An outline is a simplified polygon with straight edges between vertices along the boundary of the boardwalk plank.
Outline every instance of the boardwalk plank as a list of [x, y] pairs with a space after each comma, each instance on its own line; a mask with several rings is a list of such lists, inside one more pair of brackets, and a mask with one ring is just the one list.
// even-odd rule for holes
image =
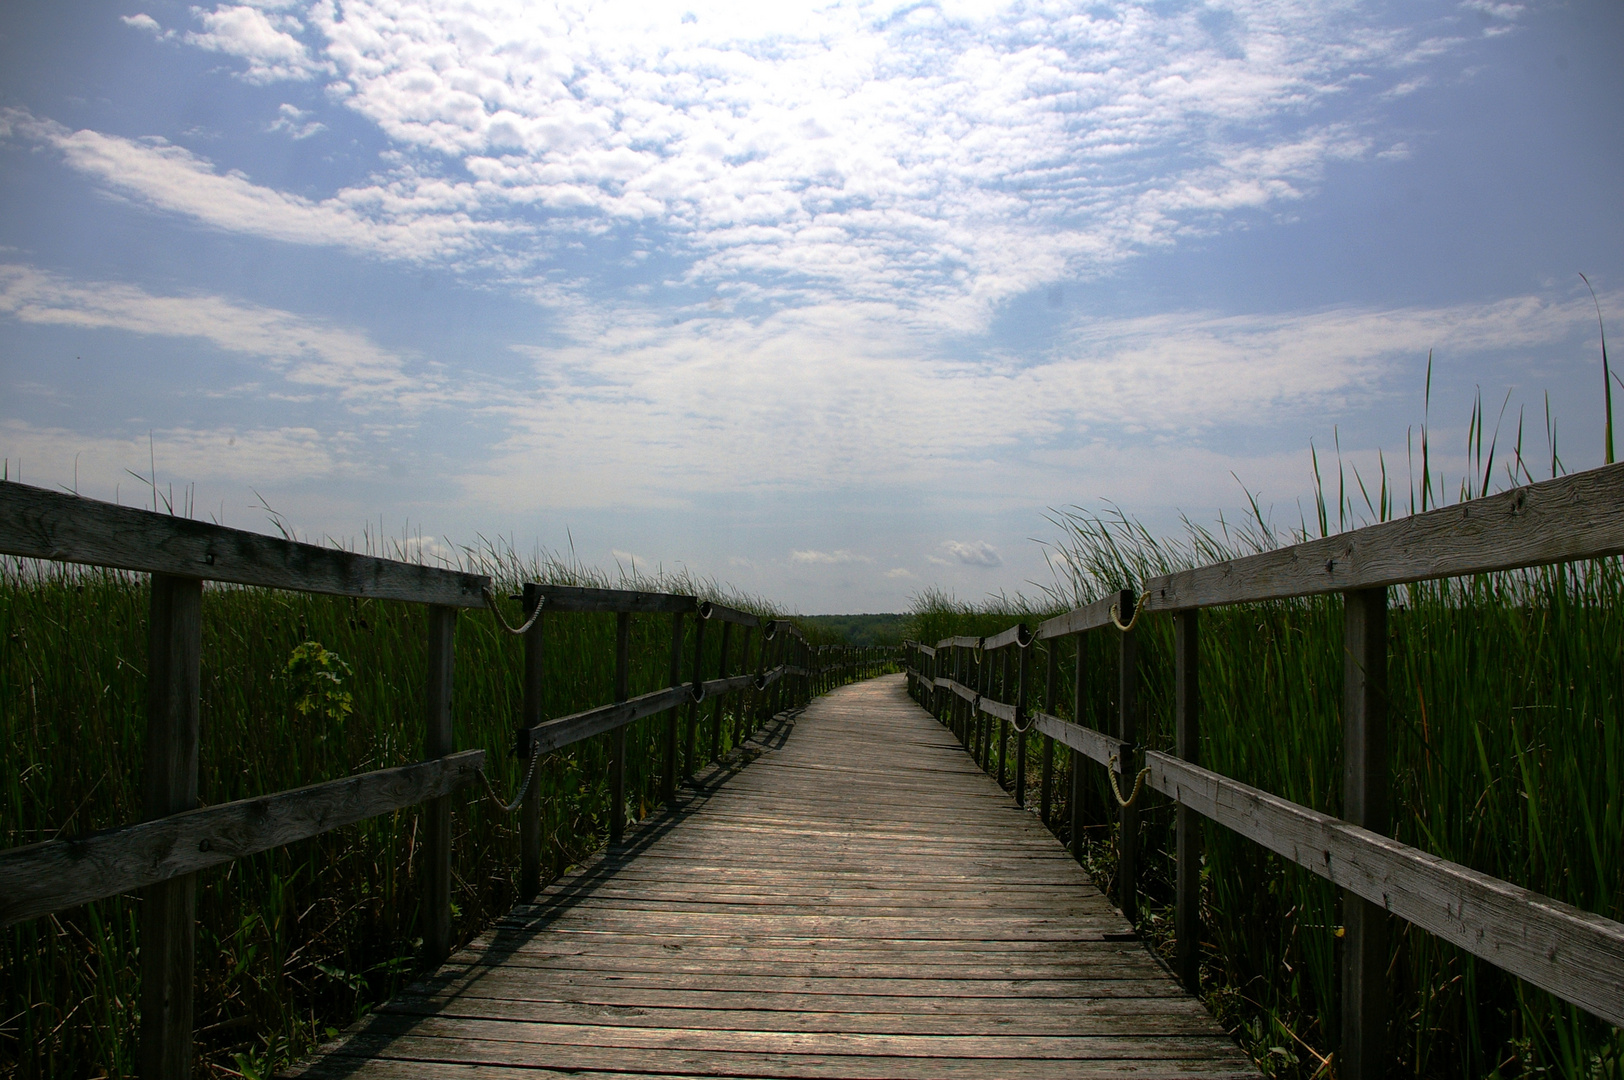
[[905, 697], [900, 677], [886, 677], [836, 690], [685, 789], [672, 810], [631, 831], [622, 847], [595, 857], [454, 955], [431, 979], [416, 984], [327, 1048], [300, 1073], [307, 1078], [509, 1080], [578, 1076], [745, 1077], [868, 1080], [1019, 1077], [1256, 1077], [1256, 1071], [1200, 1005], [1176, 986], [1123, 920], [1041, 825], [976, 768], [949, 733]]

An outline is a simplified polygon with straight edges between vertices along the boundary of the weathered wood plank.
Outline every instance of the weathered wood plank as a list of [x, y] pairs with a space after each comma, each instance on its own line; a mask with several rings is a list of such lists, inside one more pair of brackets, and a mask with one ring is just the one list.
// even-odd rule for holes
[[71, 840], [52, 841], [0, 851], [0, 926], [189, 874], [450, 793], [469, 782], [484, 765], [485, 751], [472, 750], [429, 761], [342, 778], [273, 794], [180, 813]]
[[1112, 609], [1129, 612], [1133, 599], [1132, 594], [1123, 590], [1045, 621], [1039, 625], [1035, 632], [1036, 640], [1048, 640], [1084, 632], [1112, 625]]
[[982, 648], [986, 651], [992, 651], [1011, 646], [1027, 647], [1033, 639], [1031, 630], [1023, 623], [1019, 623], [995, 635], [982, 639]]
[[661, 593], [546, 584], [536, 584], [536, 590], [543, 598], [546, 610], [550, 612], [581, 613], [692, 613], [698, 610], [699, 602], [696, 597]]
[[1613, 1024], [1624, 1026], [1624, 924], [1543, 896], [1158, 752], [1146, 753], [1150, 787], [1392, 913]]
[[[623, 848], [601, 854], [506, 919], [360, 1031], [328, 1058], [361, 1077], [459, 1064], [470, 1080], [516, 1066], [665, 1076], [932, 1077], [1139, 1075], [1257, 1075], [1196, 1002], [1183, 995], [1062, 848], [966, 757], [958, 740], [907, 699], [902, 676], [841, 688], [757, 736], [746, 756], [708, 770], [682, 789], [669, 815], [628, 830]], [[778, 657], [790, 675], [804, 654], [791, 650]], [[877, 653], [851, 651], [848, 661], [862, 667]]]
[[1041, 733], [1102, 765], [1109, 765], [1113, 760], [1122, 761], [1132, 748], [1119, 739], [1085, 726], [1068, 721], [1044, 712], [1034, 712], [1031, 719], [1034, 727]]
[[761, 617], [754, 614], [713, 602], [707, 601], [700, 604], [698, 608], [700, 618], [731, 623], [747, 627], [759, 627], [762, 623]]
[[0, 553], [245, 585], [364, 598], [388, 599], [463, 607], [482, 606], [489, 577], [350, 553], [41, 489], [9, 481], [0, 481]]
[[1146, 585], [1146, 611], [1164, 611], [1383, 587], [1417, 581], [1498, 571], [1624, 553], [1624, 464], [1614, 464], [1313, 541], [1152, 579]]

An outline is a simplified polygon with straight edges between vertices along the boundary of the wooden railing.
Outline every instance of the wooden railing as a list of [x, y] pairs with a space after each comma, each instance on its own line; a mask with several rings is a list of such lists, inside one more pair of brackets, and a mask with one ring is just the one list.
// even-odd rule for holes
[[[497, 605], [489, 577], [344, 552], [0, 481], [0, 554], [151, 573], [147, 729], [142, 789], [144, 821], [69, 840], [55, 840], [0, 851], [0, 926], [124, 892], [142, 892], [140, 1073], [148, 1080], [181, 1080], [191, 1075], [196, 872], [409, 806], [426, 804], [421, 854], [425, 897], [424, 954], [430, 964], [445, 958], [451, 947], [451, 796], [484, 770], [484, 750], [455, 751], [451, 697], [454, 625], [460, 609]], [[203, 585], [204, 581], [428, 605], [428, 667], [424, 699], [424, 761], [204, 808], [197, 807]], [[779, 713], [856, 674], [871, 658], [847, 646], [810, 647], [795, 625], [681, 595], [530, 584], [519, 595], [529, 625], [511, 629], [525, 638], [523, 706], [514, 744], [531, 777], [539, 756], [599, 734], [609, 734], [610, 843], [621, 843], [625, 827], [626, 725], [664, 712], [662, 793], [668, 801], [677, 790], [679, 715], [686, 711], [686, 762], [694, 763], [701, 706], [713, 702], [711, 759], [720, 756], [724, 697], [747, 690], [757, 694], [756, 721]], [[542, 624], [559, 612], [611, 612], [618, 615], [613, 703], [551, 720], [542, 716]], [[667, 689], [629, 696], [629, 626], [633, 613], [671, 615], [673, 628]], [[539, 787], [528, 782], [519, 801], [522, 901], [535, 897], [543, 877]], [[707, 678], [705, 636], [711, 623], [721, 626], [720, 669]], [[684, 619], [697, 618], [693, 659], [683, 682]], [[743, 739], [746, 713], [739, 709], [737, 741]], [[753, 664], [749, 644], [759, 634]]]
[[[996, 772], [1003, 782], [1009, 728], [1044, 734], [1040, 811], [1048, 820], [1054, 742], [1073, 751], [1072, 836], [1079, 836], [1081, 761], [1104, 764], [1118, 793], [1118, 899], [1125, 916], [1136, 916], [1137, 779], [1174, 801], [1176, 809], [1175, 970], [1189, 989], [1196, 990], [1200, 848], [1198, 815], [1223, 825], [1343, 889], [1342, 1018], [1337, 1074], [1345, 1080], [1384, 1076], [1386, 1068], [1388, 913], [1398, 916], [1614, 1025], [1624, 1026], [1624, 925], [1389, 839], [1387, 729], [1387, 586], [1612, 556], [1624, 552], [1624, 468], [1621, 463], [1366, 528], [1152, 579], [1138, 599], [1126, 589], [1029, 628], [1022, 624], [989, 638], [950, 637], [931, 646], [910, 642], [908, 672], [912, 690], [992, 772], [992, 723], [999, 723]], [[1286, 800], [1202, 767], [1199, 762], [1198, 612], [1205, 607], [1342, 593], [1344, 625], [1343, 820]], [[1104, 630], [1117, 634], [1119, 654], [1116, 731], [1108, 734], [1033, 708], [1029, 645]], [[1137, 743], [1135, 623], [1158, 612], [1174, 619], [1175, 752], [1144, 751]], [[1049, 648], [1043, 704], [1055, 709], [1059, 652]], [[1073, 717], [1083, 717], [1085, 650], [1078, 647]], [[1025, 738], [1016, 741], [1015, 798], [1025, 802]]]

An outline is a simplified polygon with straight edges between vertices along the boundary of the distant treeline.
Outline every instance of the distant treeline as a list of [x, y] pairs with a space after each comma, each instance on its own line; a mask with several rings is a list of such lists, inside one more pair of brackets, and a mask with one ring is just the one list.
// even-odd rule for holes
[[816, 642], [829, 641], [861, 646], [878, 645], [898, 645], [908, 636], [910, 616], [899, 614], [851, 614], [839, 615], [798, 616], [794, 620], [808, 632], [809, 639]]

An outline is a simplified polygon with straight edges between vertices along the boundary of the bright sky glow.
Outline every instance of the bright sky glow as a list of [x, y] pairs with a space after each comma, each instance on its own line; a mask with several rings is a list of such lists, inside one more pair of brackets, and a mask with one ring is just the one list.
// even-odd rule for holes
[[1160, 529], [1244, 507], [1250, 490], [1288, 526], [1310, 486], [1309, 442], [1369, 467], [1380, 447], [1401, 470], [1406, 430], [1419, 424], [1425, 356], [1435, 351], [1433, 436], [1454, 452], [1478, 387], [1543, 456], [1546, 391], [1570, 468], [1601, 460], [1599, 340], [1585, 271], [1624, 341], [1624, 77], [1615, 61], [1624, 15], [1616, 3], [1354, 2], [528, 4], [438, 0], [14, 5], [0, 29], [0, 443], [12, 476], [133, 503], [151, 499], [127, 470], [195, 489], [198, 512], [244, 528], [267, 528], [259, 496], [311, 537], [422, 531], [456, 545], [495, 535], [575, 552], [586, 563], [685, 566], [811, 612], [899, 609], [927, 583], [973, 598], [1043, 579], [1044, 508], [1109, 500]]

